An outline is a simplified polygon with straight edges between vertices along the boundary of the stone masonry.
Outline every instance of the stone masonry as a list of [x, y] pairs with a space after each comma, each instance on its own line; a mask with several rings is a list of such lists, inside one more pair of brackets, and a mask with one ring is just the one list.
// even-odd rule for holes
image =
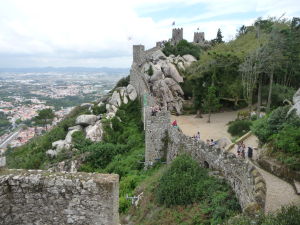
[[31, 224], [40, 225], [62, 225], [66, 224], [105, 225], [114, 225], [119, 224], [118, 208], [119, 204], [119, 192], [118, 175], [102, 174], [72, 173], [52, 173], [45, 171], [6, 170], [5, 170], [0, 170], [0, 224], [11, 225], [27, 225]]
[[183, 134], [178, 128], [174, 128], [171, 124], [170, 117], [170, 113], [166, 111], [159, 112], [156, 116], [151, 116], [149, 108], [146, 111], [146, 141], [145, 160], [146, 166], [150, 166], [159, 161], [165, 161], [169, 163], [180, 154], [188, 154], [202, 166], [211, 168], [211, 169], [220, 171], [225, 178], [234, 190], [242, 208], [245, 209], [250, 205], [257, 204], [260, 208], [264, 209], [266, 193], [266, 186], [263, 178], [254, 166], [242, 159], [237, 158], [234, 154], [225, 152], [220, 149], [206, 145], [203, 141], [197, 141]]
[[199, 43], [204, 43], [205, 39], [204, 34], [204, 32], [194, 32], [194, 38], [193, 42], [198, 44]]
[[172, 37], [171, 42], [174, 46], [175, 45], [179, 43], [179, 41], [183, 40], [183, 28], [174, 28], [172, 31]]

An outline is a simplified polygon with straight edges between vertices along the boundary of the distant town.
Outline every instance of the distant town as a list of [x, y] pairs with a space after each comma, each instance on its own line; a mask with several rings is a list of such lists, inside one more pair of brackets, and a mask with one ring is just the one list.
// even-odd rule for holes
[[[77, 72], [59, 71], [41, 71], [37, 72], [27, 71], [23, 73], [19, 71], [15, 72], [0, 72], [0, 151], [4, 151], [8, 148], [12, 148], [20, 146], [24, 144], [34, 137], [40, 135], [45, 131], [50, 129], [62, 120], [74, 107], [87, 102], [91, 102], [97, 99], [110, 90], [120, 78], [126, 76], [126, 72], [119, 71], [115, 71], [102, 72], [86, 71]], [[55, 117], [52, 124], [45, 126], [37, 126], [33, 121], [40, 110], [51, 108], [55, 112]]]

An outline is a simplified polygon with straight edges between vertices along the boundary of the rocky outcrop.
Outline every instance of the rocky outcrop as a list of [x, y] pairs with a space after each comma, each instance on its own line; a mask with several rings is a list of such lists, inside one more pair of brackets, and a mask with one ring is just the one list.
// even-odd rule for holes
[[76, 121], [76, 125], [86, 126], [93, 125], [94, 125], [97, 120], [97, 116], [95, 115], [81, 115], [77, 117]]
[[[138, 96], [142, 97], [145, 93], [153, 96], [155, 101], [155, 105], [159, 105], [161, 108], [165, 108], [170, 111], [174, 111], [178, 114], [181, 114], [184, 94], [179, 84], [183, 82], [183, 78], [179, 72], [184, 70], [194, 62], [196, 61], [196, 58], [191, 55], [177, 56], [171, 55], [166, 57], [160, 48], [154, 48], [144, 51], [144, 46], [134, 46], [134, 60], [131, 68], [130, 79], [130, 83], [136, 88]], [[153, 73], [148, 73], [152, 67]]]
[[129, 84], [126, 89], [128, 96], [131, 101], [133, 101], [137, 98], [137, 94], [136, 90], [133, 85]]
[[296, 116], [297, 114], [300, 118], [300, 87], [294, 95], [293, 98], [293, 104], [294, 104], [289, 111], [289, 113], [295, 110]]
[[103, 130], [102, 123], [101, 121], [98, 121], [94, 124], [96, 125], [91, 125], [85, 128], [85, 131], [84, 129], [86, 136], [86, 138], [89, 139], [94, 142], [98, 142], [102, 141], [103, 134]]

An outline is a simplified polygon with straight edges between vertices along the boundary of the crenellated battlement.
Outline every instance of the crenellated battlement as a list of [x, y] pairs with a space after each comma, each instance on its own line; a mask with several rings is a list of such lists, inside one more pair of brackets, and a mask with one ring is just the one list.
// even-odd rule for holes
[[194, 38], [193, 42], [198, 44], [199, 43], [204, 43], [205, 39], [204, 32], [194, 32]]
[[183, 28], [174, 28], [172, 31], [172, 37], [171, 42], [174, 46], [175, 45], [179, 43], [179, 41], [183, 40]]

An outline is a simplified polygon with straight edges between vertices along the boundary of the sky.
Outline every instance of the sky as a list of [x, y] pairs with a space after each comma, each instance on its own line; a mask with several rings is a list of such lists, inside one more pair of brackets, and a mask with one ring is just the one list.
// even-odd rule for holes
[[[286, 18], [300, 17], [300, 7], [299, 0], [170, 0], [0, 0], [0, 68], [9, 67], [13, 68], [28, 67], [44, 67], [48, 66], [59, 67], [77, 66], [84, 67], [119, 67], [129, 68], [132, 62], [132, 44], [143, 44], [147, 48], [154, 47], [157, 40], [168, 40], [171, 36], [172, 28], [182, 27], [185, 40], [192, 41], [194, 32], [198, 30], [205, 32], [205, 39], [209, 40], [215, 37], [219, 27], [226, 41], [234, 38], [238, 28], [243, 25], [250, 25], [259, 17], [267, 18], [269, 16], [279, 17], [284, 14]], [[175, 26], [171, 25], [175, 20]]]

